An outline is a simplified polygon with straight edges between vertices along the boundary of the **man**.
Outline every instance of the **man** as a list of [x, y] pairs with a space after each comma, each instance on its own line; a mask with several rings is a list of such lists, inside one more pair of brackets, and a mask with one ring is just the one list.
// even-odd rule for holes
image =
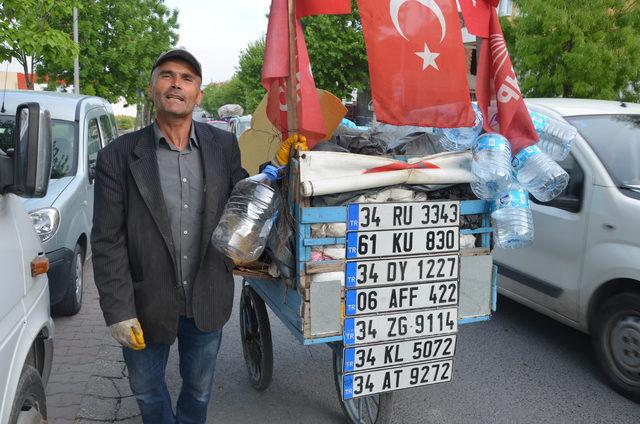
[[[123, 353], [128, 369], [131, 388], [137, 400], [145, 423], [204, 423], [211, 393], [216, 359], [223, 327], [230, 315], [233, 298], [233, 262], [214, 249], [210, 240], [233, 186], [248, 174], [241, 168], [239, 147], [231, 133], [192, 120], [192, 111], [201, 101], [201, 66], [194, 56], [184, 50], [178, 49], [162, 53], [153, 66], [149, 92], [157, 112], [155, 124], [118, 138], [99, 153], [96, 168], [94, 215], [91, 240], [95, 281], [99, 291], [101, 308], [115, 339], [123, 345]], [[174, 414], [164, 378], [169, 351], [177, 336], [182, 387]]]

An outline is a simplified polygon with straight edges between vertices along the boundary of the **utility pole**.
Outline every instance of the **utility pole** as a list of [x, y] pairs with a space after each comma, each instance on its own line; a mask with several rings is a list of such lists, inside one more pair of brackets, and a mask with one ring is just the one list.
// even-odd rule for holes
[[79, 67], [79, 52], [78, 29], [78, 11], [75, 6], [73, 9], [73, 39], [75, 44], [78, 48], [78, 53], [74, 60], [74, 94], [78, 95], [80, 94]]

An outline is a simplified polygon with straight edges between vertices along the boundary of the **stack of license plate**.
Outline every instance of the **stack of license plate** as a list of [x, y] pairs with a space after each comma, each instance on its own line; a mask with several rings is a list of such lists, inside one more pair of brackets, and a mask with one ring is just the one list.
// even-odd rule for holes
[[457, 333], [460, 259], [459, 248], [460, 205], [456, 200], [416, 203], [353, 204], [348, 206], [345, 311], [343, 342], [343, 399], [347, 399], [406, 388], [451, 381]]

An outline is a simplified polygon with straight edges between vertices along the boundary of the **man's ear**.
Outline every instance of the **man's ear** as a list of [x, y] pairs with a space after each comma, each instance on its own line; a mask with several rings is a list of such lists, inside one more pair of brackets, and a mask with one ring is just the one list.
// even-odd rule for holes
[[153, 88], [151, 82], [147, 87], [147, 93], [149, 97], [149, 98], [153, 99]]
[[196, 100], [196, 104], [199, 108], [202, 104], [202, 103], [204, 92], [203, 90], [199, 90], [199, 92]]

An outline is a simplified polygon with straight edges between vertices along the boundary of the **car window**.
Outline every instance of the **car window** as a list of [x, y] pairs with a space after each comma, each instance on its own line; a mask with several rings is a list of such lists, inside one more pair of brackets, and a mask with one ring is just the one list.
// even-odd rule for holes
[[15, 117], [4, 115], [0, 117], [0, 150], [5, 153], [10, 149], [14, 148], [14, 142], [13, 138], [15, 123]]
[[599, 115], [595, 116], [579, 116], [565, 118], [574, 125], [593, 149], [615, 182], [619, 185], [630, 185], [635, 186], [640, 185], [640, 131], [640, 115]]
[[554, 199], [548, 202], [540, 202], [532, 196], [529, 198], [536, 203], [559, 208], [576, 213], [580, 211], [582, 205], [584, 189], [584, 171], [572, 154], [569, 154], [566, 159], [557, 163], [569, 174], [570, 179], [567, 186], [564, 191]]
[[52, 165], [51, 178], [61, 178], [67, 176], [75, 175], [75, 163], [77, 155], [77, 147], [75, 125], [73, 122], [68, 121], [52, 120]]
[[108, 115], [102, 115], [99, 117], [100, 121], [100, 127], [102, 131], [104, 145], [103, 147], [110, 143], [115, 137], [114, 131], [110, 120]]
[[99, 151], [101, 147], [101, 139], [98, 124], [97, 118], [91, 118], [88, 124], [88, 148], [89, 166], [94, 166], [97, 160], [97, 156]]

